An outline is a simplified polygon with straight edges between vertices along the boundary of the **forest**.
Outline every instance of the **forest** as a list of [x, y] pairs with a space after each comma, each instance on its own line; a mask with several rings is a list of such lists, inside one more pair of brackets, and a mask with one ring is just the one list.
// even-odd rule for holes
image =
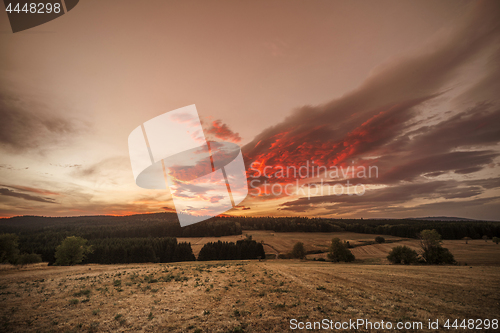
[[234, 260], [257, 259], [265, 259], [265, 252], [262, 244], [250, 239], [236, 241], [236, 244], [232, 242], [220, 242], [222, 241], [206, 243], [200, 251], [198, 258], [199, 261], [220, 260]]
[[[22, 216], [0, 219], [0, 234], [11, 233], [17, 235], [20, 253], [35, 253], [41, 255], [43, 262], [55, 263], [55, 249], [66, 237], [75, 236], [88, 240], [94, 251], [86, 256], [85, 263], [103, 263], [101, 264], [136, 262], [163, 262], [195, 260], [189, 243], [177, 243], [176, 237], [216, 237], [242, 234], [242, 230], [272, 230], [276, 232], [334, 232], [347, 231], [361, 233], [390, 235], [399, 237], [414, 238], [423, 230], [435, 230], [445, 239], [478, 239], [484, 236], [491, 238], [500, 236], [500, 223], [485, 221], [441, 221], [401, 219], [336, 219], [293, 217], [238, 217], [218, 216], [202, 222], [182, 228], [179, 224], [176, 213], [156, 213], [125, 216], [42, 217], [38, 216]], [[239, 259], [256, 259], [262, 257], [263, 251], [260, 244], [252, 245], [246, 240], [235, 243], [216, 242], [207, 244], [201, 251], [199, 260]]]

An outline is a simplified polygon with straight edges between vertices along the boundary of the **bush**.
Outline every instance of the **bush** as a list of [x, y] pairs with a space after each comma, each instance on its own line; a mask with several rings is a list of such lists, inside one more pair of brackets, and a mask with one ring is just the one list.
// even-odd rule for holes
[[305, 257], [306, 253], [306, 251], [302, 242], [297, 242], [294, 246], [292, 251], [292, 255], [294, 258], [298, 258], [301, 259]]
[[344, 262], [351, 262], [355, 260], [355, 257], [348, 248], [348, 246], [346, 242], [341, 242], [339, 238], [333, 238], [332, 241], [329, 251], [328, 256], [329, 259], [335, 262], [343, 261]]
[[439, 246], [427, 252], [424, 258], [426, 263], [433, 264], [454, 264], [455, 260], [453, 254], [446, 248], [444, 248], [440, 246]]
[[375, 236], [375, 242], [376, 242], [380, 244], [380, 243], [384, 243], [385, 242], [385, 238], [381, 236], [377, 236], [376, 238]]
[[278, 259], [291, 259], [293, 257], [291, 253], [282, 253], [278, 254]]
[[500, 240], [500, 238], [496, 237], [493, 237], [492, 241], [497, 244], [499, 244]]
[[419, 235], [420, 240], [420, 244], [423, 251], [422, 256], [425, 262], [429, 264], [451, 264], [455, 263], [454, 257], [448, 249], [442, 247], [441, 244], [442, 243], [441, 236], [436, 230], [423, 230]]
[[80, 237], [72, 236], [66, 238], [56, 249], [55, 255], [56, 261], [56, 265], [64, 265], [62, 266], [74, 265], [82, 262], [84, 259], [87, 253], [91, 252], [90, 246], [87, 246], [87, 240]]
[[7, 263], [16, 264], [17, 262], [19, 252], [18, 245], [18, 236], [14, 234], [0, 234], [0, 263]]
[[416, 251], [406, 246], [397, 246], [393, 248], [392, 249], [387, 257], [387, 258], [391, 263], [396, 264], [403, 264], [407, 265], [409, 264], [416, 263], [418, 260], [418, 255]]
[[42, 260], [41, 255], [33, 253], [28, 254], [26, 253], [19, 255], [17, 263], [21, 265], [24, 265], [36, 263], [40, 263]]
[[247, 239], [237, 241], [236, 244], [232, 242], [210, 242], [205, 244], [200, 251], [198, 257], [198, 261], [219, 260], [235, 260], [258, 259], [265, 258], [265, 252], [262, 243], [259, 243], [254, 240], [250, 240], [247, 236]]

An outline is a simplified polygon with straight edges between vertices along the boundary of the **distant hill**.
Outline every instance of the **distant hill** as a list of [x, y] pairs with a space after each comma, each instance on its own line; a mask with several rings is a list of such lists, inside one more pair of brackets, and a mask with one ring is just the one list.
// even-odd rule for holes
[[458, 217], [438, 216], [436, 217], [426, 217], [410, 218], [407, 219], [411, 220], [415, 220], [434, 221], [479, 221], [479, 220], [464, 218]]
[[19, 216], [0, 219], [0, 233], [35, 234], [54, 234], [68, 236], [76, 235], [87, 239], [145, 237], [202, 237], [211, 236], [215, 237], [229, 235], [241, 234], [241, 226], [228, 219], [215, 217], [199, 223], [182, 228], [179, 223], [177, 214], [168, 212], [140, 214], [125, 216], [104, 216], [47, 217], [39, 216]]

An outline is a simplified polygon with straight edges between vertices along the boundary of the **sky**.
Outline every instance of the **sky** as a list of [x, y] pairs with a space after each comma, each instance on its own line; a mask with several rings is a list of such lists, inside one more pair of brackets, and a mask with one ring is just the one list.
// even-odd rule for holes
[[174, 208], [169, 190], [147, 190], [136, 186], [129, 157], [128, 136], [137, 126], [162, 113], [195, 104], [207, 139], [239, 144], [247, 169], [249, 196], [226, 214], [256, 216], [301, 216], [347, 218], [392, 218], [438, 216], [452, 216], [500, 221], [500, 7], [496, 1], [283, 1], [176, 1], [84, 0], [67, 14], [40, 26], [13, 34], [5, 13], [0, 15], [0, 218], [21, 215], [67, 216], [103, 214], [116, 215], [168, 211]]

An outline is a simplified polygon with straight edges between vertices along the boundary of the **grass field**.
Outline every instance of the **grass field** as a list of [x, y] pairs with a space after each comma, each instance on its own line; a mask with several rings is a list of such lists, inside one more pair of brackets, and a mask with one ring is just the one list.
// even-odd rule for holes
[[[384, 236], [390, 243], [358, 246], [351, 250], [358, 257], [354, 264], [334, 264], [330, 262], [289, 260], [198, 262], [163, 264], [94, 265], [64, 267], [51, 267], [41, 264], [20, 268], [0, 266], [0, 332], [277, 332], [290, 331], [290, 319], [296, 319], [303, 322], [323, 320], [344, 321], [360, 319], [389, 322], [422, 322], [424, 330], [406, 330], [424, 332], [429, 319], [443, 323], [447, 319], [500, 319], [500, 246], [490, 241], [445, 241], [443, 246], [448, 247], [462, 266], [409, 266], [387, 265], [385, 257], [392, 247], [401, 244], [418, 249], [418, 241]], [[348, 233], [277, 233], [265, 231], [246, 231], [256, 241], [263, 241], [273, 252], [288, 253], [297, 241], [304, 242], [308, 250], [326, 249], [334, 236], [348, 241], [355, 246], [374, 240], [375, 235]], [[184, 238], [178, 240], [191, 242], [196, 253], [206, 243], [220, 238]], [[241, 236], [220, 237], [224, 241], [237, 241]], [[308, 257], [325, 257], [326, 252]]]
[[3, 331], [22, 332], [226, 332], [281, 332], [289, 330], [291, 318], [301, 321], [314, 321], [326, 318], [336, 321], [363, 318], [371, 320], [423, 322], [459, 318], [499, 318], [500, 314], [500, 267], [484, 267], [446, 266], [434, 267], [379, 265], [335, 264], [324, 262], [285, 260], [268, 261], [222, 262], [163, 264], [57, 267], [38, 267], [2, 270], [0, 274], [0, 326]]
[[[193, 252], [197, 255], [205, 243], [212, 242], [220, 240], [233, 242], [245, 238], [246, 235], [250, 235], [255, 240], [259, 242], [263, 241], [266, 253], [286, 253], [291, 251], [296, 242], [303, 242], [307, 251], [320, 250], [326, 251], [331, 243], [332, 238], [337, 237], [343, 240], [349, 241], [353, 245], [361, 244], [365, 241], [373, 241], [377, 235], [355, 233], [349, 232], [316, 233], [296, 232], [292, 232], [278, 233], [273, 231], [259, 230], [244, 230], [242, 235], [218, 237], [182, 238], [178, 238], [178, 242], [190, 242], [193, 248]], [[386, 240], [401, 240], [401, 237], [383, 236]]]
[[[491, 241], [477, 240], [468, 241], [468, 244], [461, 240], [445, 240], [442, 245], [450, 250], [454, 256], [456, 261], [461, 265], [471, 265], [500, 266], [500, 244], [496, 244]], [[399, 245], [405, 245], [419, 252], [420, 248], [418, 240], [405, 240], [395, 243], [390, 243], [376, 244], [357, 247], [351, 250], [357, 259], [364, 262], [388, 264], [387, 255], [392, 248]], [[310, 255], [307, 258], [317, 258], [321, 257], [326, 258], [326, 253]]]
[[[365, 242], [374, 241], [374, 238], [380, 235], [370, 234], [364, 234], [348, 232], [316, 233], [293, 232], [287, 233], [277, 233], [272, 231], [258, 230], [245, 230], [242, 235], [235, 236], [195, 238], [178, 238], [179, 241], [190, 242], [196, 256], [204, 244], [208, 242], [213, 242], [218, 240], [234, 242], [245, 237], [245, 235], [251, 235], [253, 239], [259, 242], [263, 241], [266, 253], [274, 253], [274, 254], [290, 252], [296, 242], [303, 242], [307, 251], [312, 251], [316, 250], [325, 251], [325, 253], [308, 255], [308, 258], [326, 258], [326, 253], [333, 237], [337, 237], [343, 240], [349, 241], [351, 245], [358, 246], [351, 250], [356, 258], [366, 263], [377, 263], [388, 264], [386, 258], [390, 250], [397, 245], [406, 245], [418, 251], [419, 247], [418, 240], [382, 235], [387, 240], [395, 243], [390, 243], [367, 245], [363, 245]], [[483, 240], [470, 240], [467, 245], [464, 240], [445, 240], [442, 245], [449, 249], [455, 257], [458, 262], [463, 265], [493, 265], [500, 266], [500, 244], [495, 244], [490, 240], [486, 242]]]

